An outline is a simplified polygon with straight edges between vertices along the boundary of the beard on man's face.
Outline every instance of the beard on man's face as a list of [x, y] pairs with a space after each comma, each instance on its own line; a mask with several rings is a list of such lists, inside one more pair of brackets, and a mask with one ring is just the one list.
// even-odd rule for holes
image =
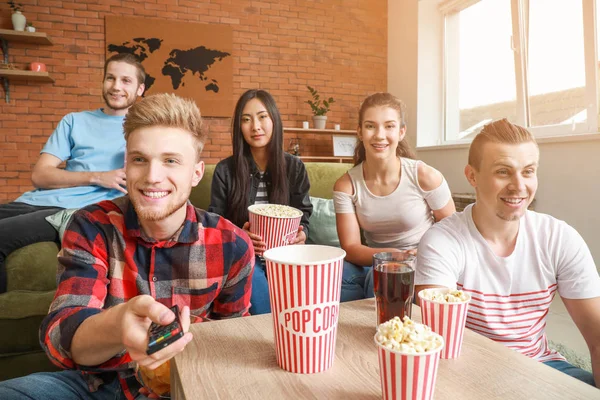
[[[181, 195], [171, 199], [161, 208], [157, 209], [149, 206], [147, 207], [143, 205], [143, 200], [142, 200], [136, 196], [142, 196], [142, 193], [135, 193], [135, 189], [128, 187], [129, 197], [135, 211], [138, 216], [138, 219], [150, 222], [158, 222], [166, 219], [182, 208], [186, 206], [188, 200], [191, 193], [191, 186], [187, 192], [188, 193], [181, 193]], [[174, 191], [168, 196], [175, 196], [178, 191]]]
[[111, 104], [110, 96], [107, 92], [103, 92], [103, 99], [106, 105], [113, 110], [118, 111], [118, 110], [122, 110], [130, 108], [136, 102], [138, 95], [134, 94], [130, 97], [126, 98], [126, 102], [121, 104]]
[[187, 203], [187, 199], [177, 203], [173, 204], [174, 203], [168, 204], [164, 209], [156, 210], [148, 209], [140, 205], [135, 199], [130, 197], [133, 204], [134, 209], [139, 219], [151, 222], [157, 222], [168, 218], [169, 217], [181, 208]]

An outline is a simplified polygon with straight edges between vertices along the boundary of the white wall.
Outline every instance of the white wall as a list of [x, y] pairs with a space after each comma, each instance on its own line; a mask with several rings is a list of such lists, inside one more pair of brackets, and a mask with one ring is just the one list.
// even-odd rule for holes
[[418, 4], [416, 0], [388, 0], [388, 69], [387, 73], [388, 91], [403, 100], [407, 105], [407, 137], [412, 147], [416, 146], [417, 96], [417, 36], [416, 32], [418, 15]]
[[[539, 189], [536, 195], [536, 211], [547, 213], [565, 221], [578, 230], [589, 246], [597, 266], [600, 269], [600, 140], [589, 140], [574, 142], [540, 143]], [[409, 111], [409, 119], [408, 134], [413, 145], [416, 141], [415, 136], [417, 131], [424, 135], [431, 134], [432, 127], [441, 127], [441, 120], [432, 121], [421, 114], [416, 117], [418, 107], [427, 107], [440, 108], [440, 103], [426, 94], [431, 92], [431, 82], [439, 79], [439, 74], [432, 79], [427, 76], [427, 69], [431, 70], [431, 63], [422, 66], [418, 65], [420, 59], [431, 60], [436, 49], [416, 49], [415, 42], [422, 48], [431, 39], [426, 33], [438, 28], [434, 26], [418, 27], [419, 2], [415, 0], [388, 0], [388, 90], [405, 101]], [[453, 192], [473, 192], [463, 174], [468, 152], [467, 148], [441, 148], [428, 149], [422, 148], [417, 150], [419, 158], [441, 171], [445, 176]], [[430, 7], [438, 1], [428, 0], [421, 0], [421, 7]], [[427, 128], [422, 132], [421, 127]]]

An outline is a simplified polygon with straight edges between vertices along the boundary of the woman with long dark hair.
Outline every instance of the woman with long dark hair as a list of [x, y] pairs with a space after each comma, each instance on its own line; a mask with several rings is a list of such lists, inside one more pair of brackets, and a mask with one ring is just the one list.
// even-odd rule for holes
[[[354, 300], [373, 296], [372, 258], [375, 253], [403, 251], [414, 254], [421, 237], [434, 223], [454, 213], [455, 208], [448, 185], [441, 173], [421, 161], [417, 161], [405, 138], [406, 132], [406, 113], [404, 103], [389, 93], [377, 93], [365, 98], [359, 110], [358, 141], [354, 157], [355, 165], [335, 183], [333, 196], [336, 214], [336, 224], [341, 246], [347, 253], [344, 266], [341, 301]], [[361, 228], [366, 240], [366, 245], [361, 242]]]
[[259, 235], [251, 234], [249, 228], [248, 206], [255, 204], [280, 204], [292, 206], [304, 212], [296, 238], [291, 244], [303, 244], [308, 236], [309, 217], [313, 211], [308, 192], [310, 185], [304, 164], [300, 159], [283, 151], [283, 128], [280, 113], [272, 96], [266, 90], [254, 89], [245, 92], [237, 102], [232, 120], [232, 139], [233, 155], [219, 162], [215, 169], [212, 182], [210, 212], [218, 213], [248, 232], [257, 255], [252, 284], [251, 314], [270, 313], [270, 305], [264, 259], [260, 255], [266, 249], [266, 244]]

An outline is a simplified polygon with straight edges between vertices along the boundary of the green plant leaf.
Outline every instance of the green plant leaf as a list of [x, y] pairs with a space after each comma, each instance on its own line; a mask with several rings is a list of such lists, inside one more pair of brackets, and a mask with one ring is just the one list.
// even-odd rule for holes
[[311, 106], [312, 111], [315, 116], [324, 116], [329, 110], [330, 105], [335, 102], [332, 96], [325, 100], [321, 100], [320, 96], [317, 90], [307, 84], [306, 88], [307, 87], [313, 98], [313, 101], [309, 100], [305, 102]]

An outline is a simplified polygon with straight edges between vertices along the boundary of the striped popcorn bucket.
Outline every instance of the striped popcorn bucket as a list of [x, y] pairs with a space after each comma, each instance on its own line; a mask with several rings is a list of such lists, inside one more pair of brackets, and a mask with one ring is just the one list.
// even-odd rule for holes
[[278, 365], [284, 370], [295, 373], [308, 374], [321, 372], [329, 369], [332, 365], [334, 358], [339, 310], [343, 260], [346, 254], [341, 248], [317, 245], [291, 245], [267, 250], [264, 254], [266, 265], [273, 322], [276, 356]]
[[[459, 357], [461, 350], [468, 308], [470, 300], [470, 295], [467, 301], [454, 303], [445, 303], [429, 300], [422, 296], [422, 290], [418, 295], [420, 299], [422, 323], [430, 327], [435, 332], [441, 335], [444, 339], [445, 343], [445, 347], [441, 354], [441, 358], [446, 359], [453, 359]], [[439, 292], [443, 294], [451, 290], [440, 288]]]
[[414, 354], [408, 354], [388, 349], [380, 344], [374, 339], [378, 349], [382, 394], [384, 400], [428, 400], [433, 398], [438, 366], [441, 352], [443, 347], [430, 352]]
[[298, 210], [299, 215], [291, 217], [277, 217], [261, 215], [255, 212], [266, 205], [252, 205], [248, 207], [250, 227], [249, 228], [250, 232], [261, 236], [266, 245], [266, 250], [273, 248], [287, 245], [296, 237], [302, 216], [302, 212]]

